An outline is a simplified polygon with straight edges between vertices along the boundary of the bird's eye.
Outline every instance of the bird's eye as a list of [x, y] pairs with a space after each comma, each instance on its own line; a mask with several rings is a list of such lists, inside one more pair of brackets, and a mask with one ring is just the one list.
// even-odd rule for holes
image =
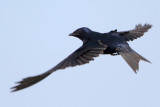
[[78, 33], [81, 33], [81, 30], [78, 30]]
[[77, 30], [75, 33], [79, 35], [81, 32], [81, 30]]

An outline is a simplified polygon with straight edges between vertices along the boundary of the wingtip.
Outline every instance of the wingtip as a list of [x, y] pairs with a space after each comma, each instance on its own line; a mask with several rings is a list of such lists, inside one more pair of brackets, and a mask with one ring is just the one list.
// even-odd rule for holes
[[146, 23], [144, 24], [138, 24], [136, 25], [136, 29], [142, 28], [143, 27], [149, 29], [153, 26], [153, 25]]
[[11, 92], [14, 92], [19, 90], [18, 87], [20, 84], [20, 82], [15, 82], [16, 85], [17, 83], [17, 85], [10, 88]]
[[17, 91], [16, 86], [15, 87], [11, 87], [10, 89], [11, 91], [9, 92], [13, 92]]

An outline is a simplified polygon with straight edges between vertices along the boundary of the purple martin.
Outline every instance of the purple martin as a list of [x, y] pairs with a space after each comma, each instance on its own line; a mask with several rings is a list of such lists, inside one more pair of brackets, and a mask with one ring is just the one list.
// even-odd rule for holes
[[68, 67], [73, 67], [78, 65], [82, 65], [88, 63], [93, 60], [94, 60], [94, 57], [98, 57], [101, 54], [109, 54], [113, 56], [116, 55], [121, 55], [123, 58], [136, 74], [139, 69], [139, 61], [142, 60], [150, 63], [151, 62], [136, 52], [131, 48], [127, 42], [129, 41], [133, 41], [135, 39], [139, 38], [144, 35], [144, 33], [148, 31], [152, 26], [153, 25], [147, 24], [143, 24], [145, 25], [138, 24], [140, 25], [136, 25], [134, 29], [132, 30], [117, 32], [117, 30], [114, 30], [107, 33], [101, 33], [93, 31], [90, 29], [86, 27], [83, 27], [76, 30], [72, 33], [68, 35], [71, 36], [73, 36], [79, 38], [83, 43], [83, 45], [66, 58], [55, 66], [49, 70], [39, 75], [26, 78], [19, 82], [16, 82], [19, 84], [16, 86], [11, 88], [12, 90], [12, 92], [20, 90], [26, 88], [35, 84], [42, 80], [48, 76], [52, 73], [58, 70], [67, 68]]

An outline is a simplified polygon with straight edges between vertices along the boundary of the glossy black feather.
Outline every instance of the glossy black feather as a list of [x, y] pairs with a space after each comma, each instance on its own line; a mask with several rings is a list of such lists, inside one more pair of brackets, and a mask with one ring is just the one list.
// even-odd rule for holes
[[136, 73], [139, 68], [139, 61], [142, 60], [149, 62], [148, 60], [140, 55], [132, 49], [131, 48], [127, 42], [127, 41], [131, 41], [140, 37], [144, 35], [144, 33], [148, 31], [151, 27], [152, 26], [148, 24], [142, 25], [140, 24], [136, 26], [135, 29], [122, 32], [117, 32], [117, 30], [113, 30], [107, 33], [100, 33], [93, 31], [86, 27], [80, 28], [76, 30], [72, 33], [70, 35], [78, 38], [83, 41], [83, 45], [66, 58], [54, 67], [46, 72], [42, 74], [39, 75], [26, 78], [25, 78], [19, 82], [16, 83], [19, 83], [15, 86], [11, 88], [13, 92], [16, 91], [29, 87], [37, 83], [42, 80], [48, 76], [52, 73], [60, 69], [64, 69], [68, 67], [74, 67], [74, 66], [86, 64], [95, 59], [94, 58], [94, 57], [98, 57], [101, 54], [121, 55], [127, 63], [133, 70]]

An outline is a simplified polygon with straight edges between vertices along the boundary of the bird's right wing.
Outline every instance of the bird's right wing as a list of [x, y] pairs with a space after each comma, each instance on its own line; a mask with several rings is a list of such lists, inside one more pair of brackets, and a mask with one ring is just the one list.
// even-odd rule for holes
[[95, 59], [92, 58], [99, 56], [99, 54], [102, 54], [103, 52], [107, 47], [108, 46], [102, 45], [103, 44], [99, 41], [97, 42], [99, 42], [98, 46], [94, 47], [96, 46], [84, 46], [84, 45], [78, 49], [62, 61], [54, 67], [48, 71], [44, 73], [37, 76], [30, 77], [26, 78], [19, 82], [16, 82], [19, 84], [11, 89], [13, 89], [13, 91], [17, 91], [28, 87], [40, 81], [49, 75], [53, 72], [55, 72], [57, 70], [61, 69], [65, 69], [67, 67], [71, 67], [79, 65], [84, 65], [82, 64], [90, 63], [88, 62]]
[[136, 26], [135, 29], [121, 32], [111, 31], [117, 33], [127, 41], [131, 41], [135, 39], [139, 38], [144, 35], [144, 33], [148, 31], [148, 30], [153, 26], [149, 24], [145, 24], [143, 25], [140, 24]]
[[51, 71], [55, 71], [59, 69], [63, 69], [67, 67], [71, 67], [79, 65], [84, 65], [82, 64], [90, 63], [88, 62], [95, 59], [92, 58], [97, 57], [98, 57], [100, 53], [101, 55], [106, 48], [95, 48], [85, 47], [83, 46], [81, 47], [74, 52], [61, 62], [52, 69]]

